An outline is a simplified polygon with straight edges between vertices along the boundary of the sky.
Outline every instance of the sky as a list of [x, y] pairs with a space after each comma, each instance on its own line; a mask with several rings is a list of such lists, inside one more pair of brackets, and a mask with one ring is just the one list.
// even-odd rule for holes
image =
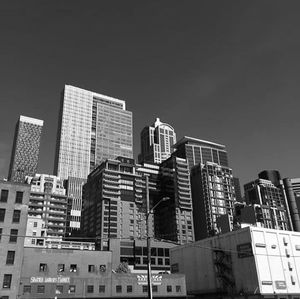
[[299, 135], [300, 115], [300, 37], [299, 1], [254, 0], [250, 1], [219, 0], [183, 1], [172, 0], [150, 1], [141, 0], [55, 1], [26, 1], [2, 0], [0, 6], [0, 178], [7, 177], [15, 125], [20, 114], [44, 120], [38, 172], [52, 174], [53, 170], [60, 95], [65, 83], [124, 100], [128, 110], [133, 111], [134, 133], [134, 157], [140, 152], [140, 132], [144, 126], [152, 124], [156, 117], [173, 126], [179, 140], [184, 135], [220, 143], [226, 146], [234, 176], [239, 177], [242, 185], [256, 178], [262, 169], [278, 169], [283, 177], [300, 177], [300, 140]]

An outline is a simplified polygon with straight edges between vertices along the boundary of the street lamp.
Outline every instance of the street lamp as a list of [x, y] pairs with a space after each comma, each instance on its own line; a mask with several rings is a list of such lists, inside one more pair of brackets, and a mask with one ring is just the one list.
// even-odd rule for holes
[[150, 210], [149, 195], [149, 177], [150, 176], [146, 175], [146, 206], [147, 210], [146, 217], [146, 224], [147, 244], [147, 272], [148, 292], [148, 298], [151, 299], [153, 298], [152, 289], [151, 267], [151, 240], [149, 232], [150, 225], [149, 221], [149, 217], [150, 215], [159, 204], [165, 201], [169, 200], [169, 197], [165, 197], [161, 198]]

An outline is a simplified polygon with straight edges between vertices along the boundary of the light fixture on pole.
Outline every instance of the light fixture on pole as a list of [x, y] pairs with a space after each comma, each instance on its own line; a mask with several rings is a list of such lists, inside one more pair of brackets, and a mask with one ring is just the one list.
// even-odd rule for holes
[[147, 272], [148, 292], [148, 298], [151, 299], [153, 298], [152, 289], [151, 267], [151, 239], [149, 231], [150, 227], [150, 214], [152, 214], [155, 208], [162, 202], [169, 200], [169, 197], [165, 197], [161, 198], [150, 210], [149, 191], [149, 175], [145, 175], [146, 181], [146, 209], [147, 207], [146, 216], [146, 223], [147, 243]]

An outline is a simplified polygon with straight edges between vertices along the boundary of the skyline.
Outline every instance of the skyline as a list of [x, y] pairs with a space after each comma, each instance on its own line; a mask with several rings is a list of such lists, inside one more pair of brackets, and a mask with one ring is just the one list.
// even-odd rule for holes
[[5, 109], [0, 110], [0, 177], [7, 177], [15, 124], [20, 114], [44, 120], [44, 131], [42, 135], [38, 172], [52, 174], [54, 161], [60, 93], [66, 83], [126, 101], [127, 109], [133, 112], [134, 154], [135, 160], [140, 152], [140, 132], [144, 127], [153, 123], [157, 117], [174, 127], [178, 141], [185, 135], [226, 145], [234, 176], [239, 177], [242, 185], [256, 178], [262, 169], [278, 169], [283, 177], [300, 177], [300, 161], [299, 157], [300, 142], [297, 138], [299, 104], [297, 98], [300, 93], [296, 76], [300, 68], [298, 53], [300, 46], [298, 39], [300, 24], [297, 14], [300, 4], [290, 1], [253, 1], [249, 3], [213, 1], [190, 2], [168, 1], [151, 3], [135, 1], [90, 2], [89, 7], [82, 1], [74, 1], [71, 8], [66, 0], [41, 3], [32, 0], [21, 3], [4, 1], [1, 9], [0, 30], [3, 45], [0, 49], [0, 100]]

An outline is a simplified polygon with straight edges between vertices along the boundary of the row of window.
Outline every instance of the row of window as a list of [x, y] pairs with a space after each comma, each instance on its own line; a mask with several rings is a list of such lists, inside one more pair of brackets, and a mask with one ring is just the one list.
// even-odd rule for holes
[[[39, 272], [46, 272], [48, 269], [48, 267], [46, 263], [40, 263], [39, 268]], [[69, 271], [72, 272], [77, 272], [78, 269], [79, 271], [79, 267], [76, 265], [78, 264], [70, 264]], [[57, 269], [57, 271], [61, 273], [61, 272], [65, 272], [66, 269], [65, 264], [58, 264]], [[94, 265], [88, 265], [88, 272], [95, 272], [97, 267]], [[105, 272], [106, 270], [106, 265], [103, 265], [103, 264], [99, 266], [99, 271], [101, 272]]]
[[[9, 193], [9, 190], [3, 189], [2, 188], [0, 198], [0, 202], [7, 202]], [[23, 198], [23, 193], [22, 191], [18, 191], [16, 192], [15, 203], [22, 204]]]
[[[56, 294], [60, 294], [64, 293], [64, 288], [67, 293], [76, 293], [76, 285], [71, 285], [67, 286], [61, 285], [56, 285]], [[32, 286], [30, 285], [24, 285], [23, 288], [23, 292], [24, 294], [33, 292], [32, 291]], [[45, 285], [37, 285], [36, 289], [36, 293], [45, 293]], [[86, 292], [89, 293], [94, 293], [95, 291], [94, 285], [87, 285]], [[106, 289], [106, 285], [99, 285], [98, 293], [105, 293]], [[116, 293], [122, 293], [123, 289], [122, 285], [116, 285]], [[126, 292], [128, 293], [132, 293], [133, 291], [133, 286], [131, 285], [127, 285], [126, 288]], [[173, 289], [171, 285], [166, 285], [166, 289], [168, 293], [173, 292]], [[142, 289], [144, 293], [148, 292], [148, 286], [143, 284]], [[152, 291], [154, 292], [158, 292], [158, 286], [156, 285], [152, 285]], [[176, 285], [175, 290], [176, 288], [176, 292], [181, 292], [181, 287], [180, 285]]]
[[[18, 223], [20, 222], [21, 210], [14, 210], [13, 213], [12, 219], [12, 223]], [[0, 222], [4, 222], [5, 219], [6, 209], [1, 208], [0, 211]]]

